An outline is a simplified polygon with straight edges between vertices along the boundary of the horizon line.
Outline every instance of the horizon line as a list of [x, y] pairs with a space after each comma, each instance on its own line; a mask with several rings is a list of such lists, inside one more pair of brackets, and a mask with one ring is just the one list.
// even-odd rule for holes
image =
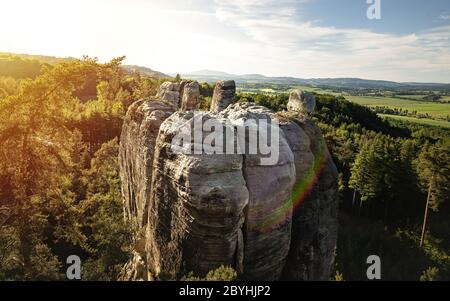
[[[291, 78], [301, 80], [335, 79], [355, 79], [371, 81], [382, 81], [395, 83], [402, 84], [431, 84], [450, 85], [450, 82], [419, 81], [400, 81], [385, 79], [362, 77], [349, 76], [333, 77], [301, 77], [297, 75], [271, 75], [260, 73], [245, 73], [241, 74], [218, 70], [208, 69], [198, 69], [193, 71], [185, 72], [168, 72], [160, 70], [152, 69], [154, 68], [138, 63], [124, 63], [127, 59], [127, 55], [118, 55], [113, 58], [124, 56], [125, 58], [123, 65], [126, 66], [134, 66], [146, 68], [150, 69], [153, 71], [162, 73], [170, 76], [172, 74], [188, 75], [191, 73], [196, 73], [202, 71], [214, 72], [227, 74], [227, 75], [240, 77], [244, 76], [255, 75], [262, 76], [268, 78]], [[103, 60], [96, 56], [91, 56], [86, 54], [79, 56], [61, 56], [52, 54], [32, 53], [27, 53], [7, 51], [0, 51], [0, 53], [6, 54], [19, 55], [39, 56], [50, 57], [58, 59], [76, 59], [81, 60], [83, 56], [85, 56], [98, 59], [101, 62], [106, 62], [110, 60]], [[208, 76], [207, 74], [198, 74], [199, 76], [203, 75]]]

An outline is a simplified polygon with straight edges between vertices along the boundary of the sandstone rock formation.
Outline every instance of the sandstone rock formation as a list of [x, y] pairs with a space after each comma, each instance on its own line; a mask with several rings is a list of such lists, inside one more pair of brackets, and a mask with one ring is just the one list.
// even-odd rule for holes
[[299, 90], [295, 90], [291, 92], [289, 101], [287, 106], [289, 111], [303, 113], [303, 114], [312, 113], [315, 109], [316, 104], [315, 99], [313, 95], [307, 92]]
[[176, 108], [178, 108], [181, 97], [180, 96], [180, 84], [176, 83], [168, 82], [164, 82], [160, 87], [158, 92], [157, 97], [171, 104]]
[[217, 113], [227, 108], [231, 104], [235, 102], [236, 86], [235, 81], [218, 81], [215, 87], [211, 105], [211, 112]]
[[122, 180], [122, 195], [124, 204], [125, 216], [137, 226], [143, 227], [147, 224], [148, 204], [150, 199], [151, 185], [151, 181], [153, 173], [153, 168], [154, 152], [160, 124], [175, 112], [171, 104], [157, 98], [135, 102], [128, 110], [122, 130], [119, 155], [121, 182]]
[[337, 218], [338, 206], [336, 198], [338, 173], [329, 153], [320, 129], [308, 119], [298, 119], [294, 122], [299, 125], [309, 138], [310, 142], [310, 150], [313, 157], [312, 163], [303, 175], [297, 175], [297, 187], [308, 186], [304, 189], [297, 188], [293, 193], [298, 203], [293, 207], [297, 209], [293, 212], [292, 239], [288, 260], [290, 264], [285, 266], [285, 278], [293, 280], [329, 280], [329, 272], [337, 239], [337, 231], [338, 223]]
[[[231, 81], [217, 83], [210, 112], [193, 112], [199, 105], [198, 82], [183, 82], [179, 85], [163, 84], [155, 98], [135, 103], [128, 111], [121, 138], [120, 159], [123, 199], [126, 217], [134, 222], [140, 230], [135, 237], [136, 244], [134, 257], [124, 268], [122, 280], [178, 279], [191, 271], [200, 276], [222, 265], [230, 266], [236, 269], [242, 279], [257, 280], [328, 280], [337, 234], [337, 206], [336, 201], [337, 173], [319, 129], [305, 116], [300, 116], [298, 106], [288, 112], [275, 113], [264, 107], [249, 103], [235, 103], [235, 84]], [[276, 140], [272, 139], [271, 147], [277, 147], [278, 155], [272, 165], [263, 164], [269, 155], [258, 148], [258, 153], [252, 153], [249, 147], [265, 130], [246, 121], [258, 120], [268, 127], [271, 138], [275, 136], [271, 130], [280, 129]], [[290, 104], [307, 99], [306, 111], [311, 111], [310, 99], [300, 92], [291, 96]], [[227, 137], [210, 141], [210, 134], [219, 130]], [[173, 105], [181, 102], [181, 110], [174, 112]], [[181, 146], [174, 143], [179, 136], [183, 137]], [[210, 145], [216, 152], [209, 152], [205, 145]], [[234, 152], [223, 152], [230, 149]]]
[[[242, 155], [223, 155], [220, 159], [213, 155], [195, 155], [175, 154], [172, 150], [172, 139], [186, 123], [191, 123], [194, 112], [177, 112], [164, 122], [161, 128], [155, 153], [155, 172], [152, 185], [153, 189], [151, 198], [150, 213], [147, 236], [147, 259], [150, 271], [154, 274], [168, 274], [172, 279], [190, 271], [203, 274], [222, 264], [234, 266], [238, 247], [238, 232], [244, 221], [244, 210], [248, 201], [248, 193], [241, 170], [243, 163]], [[210, 118], [207, 113], [204, 118]]]
[[198, 82], [182, 82], [181, 87], [181, 95], [182, 99], [181, 110], [185, 111], [188, 110], [198, 110], [200, 106], [200, 88]]

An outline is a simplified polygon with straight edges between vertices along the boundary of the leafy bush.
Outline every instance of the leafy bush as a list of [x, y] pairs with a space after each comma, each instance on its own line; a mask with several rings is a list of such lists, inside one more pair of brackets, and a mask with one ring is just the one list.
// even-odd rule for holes
[[222, 265], [218, 268], [209, 272], [204, 278], [196, 276], [195, 276], [193, 272], [190, 272], [187, 276], [183, 277], [182, 281], [233, 281], [237, 280], [237, 273], [234, 269], [230, 267], [226, 267]]

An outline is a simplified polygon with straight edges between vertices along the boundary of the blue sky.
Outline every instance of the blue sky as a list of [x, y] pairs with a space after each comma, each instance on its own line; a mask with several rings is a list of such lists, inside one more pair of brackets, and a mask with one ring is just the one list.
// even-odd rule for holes
[[450, 82], [450, 0], [381, 0], [381, 20], [369, 20], [365, 14], [369, 4], [364, 0], [125, 0], [4, 0], [2, 4], [2, 17], [0, 21], [0, 51], [6, 51], [79, 57], [85, 54], [107, 60], [120, 55], [127, 55], [127, 63], [142, 65], [165, 72], [178, 72], [182, 73], [203, 69], [219, 70], [236, 74], [257, 73], [278, 76], [293, 76], [305, 78], [330, 77], [355, 77], [401, 81], [438, 82]]
[[319, 25], [328, 26], [334, 26], [344, 28], [358, 28], [362, 29], [366, 28], [378, 33], [406, 34], [410, 34], [438, 26], [446, 25], [450, 25], [450, 1], [446, 0], [387, 0], [381, 1], [382, 7], [382, 19], [379, 21], [371, 21], [362, 13], [368, 6], [365, 1], [353, 0], [319, 0], [315, 1], [311, 1], [298, 9], [304, 11], [304, 16], [312, 20], [318, 20]]

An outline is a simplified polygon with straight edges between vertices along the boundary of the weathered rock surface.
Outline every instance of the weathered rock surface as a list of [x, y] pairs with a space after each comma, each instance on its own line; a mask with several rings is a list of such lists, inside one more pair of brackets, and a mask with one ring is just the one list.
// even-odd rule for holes
[[125, 216], [132, 221], [137, 227], [143, 227], [147, 224], [148, 204], [150, 198], [154, 153], [157, 138], [161, 124], [165, 120], [174, 113], [173, 106], [156, 98], [148, 100], [135, 102], [128, 110], [122, 130], [119, 155], [120, 173], [122, 184], [122, 195], [124, 206]]
[[157, 97], [173, 105], [174, 107], [178, 108], [181, 97], [180, 96], [180, 83], [164, 82], [160, 87], [158, 92]]
[[[194, 82], [182, 82], [179, 87], [182, 110], [174, 113], [171, 99], [166, 98], [167, 92], [175, 88], [164, 83], [156, 99], [138, 102], [129, 109], [122, 134], [120, 153], [123, 198], [126, 216], [140, 225], [142, 231], [137, 244], [135, 256], [124, 269], [124, 280], [176, 279], [191, 272], [201, 276], [222, 265], [235, 267], [242, 279], [259, 280], [328, 280], [337, 234], [337, 173], [319, 129], [296, 108], [282, 114], [275, 113], [262, 106], [246, 103], [233, 104], [235, 97], [235, 82], [219, 82], [216, 87], [210, 112], [193, 113], [198, 106], [198, 84]], [[252, 153], [246, 146], [263, 131], [244, 122], [251, 120], [266, 120], [270, 129], [279, 128], [279, 137], [275, 142], [280, 153], [272, 165], [263, 164], [269, 155], [260, 152]], [[226, 139], [209, 140], [209, 135], [219, 129], [224, 133], [234, 133]], [[230, 144], [235, 153], [209, 153], [204, 145], [211, 145], [216, 150], [225, 150]], [[174, 147], [174, 142], [183, 132], [183, 147]], [[245, 126], [249, 126], [248, 135], [237, 135]], [[199, 130], [193, 134], [197, 120], [202, 120]], [[216, 126], [201, 126], [209, 122]]]
[[296, 119], [295, 121], [309, 137], [311, 153], [314, 159], [306, 172], [297, 177], [297, 188], [294, 192], [294, 205], [291, 246], [288, 260], [290, 264], [286, 265], [284, 278], [292, 280], [329, 280], [330, 270], [337, 239], [337, 202], [336, 197], [338, 172], [333, 162], [319, 128], [307, 119]]
[[122, 269], [121, 273], [119, 277], [119, 281], [143, 281], [150, 280], [146, 277], [148, 277], [147, 266], [143, 257], [139, 252], [133, 250], [131, 260], [128, 261]]
[[218, 81], [215, 87], [211, 105], [211, 112], [217, 113], [227, 108], [227, 107], [235, 102], [236, 90], [236, 86], [235, 81], [230, 80], [228, 81]]
[[198, 83], [199, 82], [182, 82], [181, 86], [182, 96], [182, 102], [181, 107], [182, 111], [191, 110], [198, 110], [200, 106], [200, 87]]
[[199, 99], [199, 88], [198, 83], [192, 82], [182, 82], [181, 84], [169, 82], [164, 82], [160, 87], [156, 96], [152, 98], [138, 101], [131, 105], [127, 113], [122, 130], [119, 156], [120, 172], [122, 184], [122, 192], [125, 215], [127, 219], [131, 220], [138, 229], [145, 228], [147, 223], [148, 205], [150, 198], [153, 169], [154, 154], [157, 138], [161, 124], [174, 113], [182, 99], [180, 95], [187, 84], [187, 91], [183, 100], [186, 104], [185, 106], [194, 108], [198, 105]]
[[299, 90], [295, 90], [291, 92], [288, 104], [287, 106], [289, 111], [302, 113], [306, 114], [307, 113], [312, 113], [315, 109], [316, 104], [315, 99], [313, 95], [307, 92]]
[[[295, 182], [296, 174], [293, 153], [282, 132], [278, 144], [279, 152], [279, 159], [274, 165], [268, 166], [262, 165], [262, 155], [243, 153], [244, 163], [242, 167], [242, 171], [249, 194], [245, 224], [242, 230], [244, 235], [244, 277], [253, 280], [278, 280], [281, 276], [289, 250], [291, 235], [291, 210], [283, 210], [291, 207], [291, 192]], [[275, 117], [270, 110], [260, 106], [246, 103], [232, 105], [218, 115], [235, 123], [239, 120], [271, 120]], [[245, 137], [247, 145], [252, 134]], [[273, 216], [278, 212], [279, 216]]]
[[[166, 273], [173, 277], [178, 277], [190, 271], [194, 271], [200, 274], [204, 274], [222, 264], [235, 266], [238, 246], [238, 232], [244, 221], [244, 210], [248, 202], [248, 192], [242, 172], [243, 158], [239, 155], [223, 155], [219, 158], [214, 155], [175, 154], [172, 150], [172, 139], [186, 123], [191, 123], [193, 116], [193, 112], [177, 112], [163, 123], [156, 148], [153, 184], [147, 240], [147, 249], [149, 268], [155, 274]], [[204, 118], [211, 118], [206, 113]]]

